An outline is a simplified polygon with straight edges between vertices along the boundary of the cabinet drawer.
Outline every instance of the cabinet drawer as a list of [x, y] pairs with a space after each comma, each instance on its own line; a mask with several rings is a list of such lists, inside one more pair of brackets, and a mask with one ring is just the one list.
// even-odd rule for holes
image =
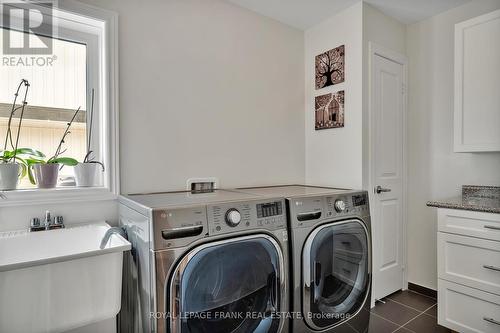
[[500, 242], [439, 232], [438, 235], [438, 277], [444, 279], [500, 295]]
[[463, 235], [468, 236], [500, 241], [500, 214], [477, 212], [461, 210], [445, 209], [438, 209], [438, 229], [439, 231]]
[[500, 296], [478, 290], [440, 279], [438, 279], [438, 323], [441, 325], [462, 333], [472, 332], [476, 333], [480, 332], [487, 333], [496, 333], [500, 332]]

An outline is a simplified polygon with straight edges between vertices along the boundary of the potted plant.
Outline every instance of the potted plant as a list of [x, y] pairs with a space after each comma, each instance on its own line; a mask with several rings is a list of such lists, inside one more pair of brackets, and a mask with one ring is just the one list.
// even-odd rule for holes
[[66, 129], [61, 139], [54, 155], [48, 159], [30, 158], [26, 159], [28, 166], [28, 175], [31, 183], [38, 186], [38, 188], [53, 188], [57, 186], [59, 171], [63, 166], [74, 166], [78, 164], [78, 161], [73, 158], [60, 156], [67, 150], [62, 148], [66, 138], [71, 133], [70, 128], [80, 109], [79, 107], [75, 112]]
[[82, 163], [78, 163], [74, 168], [76, 185], [80, 187], [91, 187], [102, 186], [102, 175], [105, 170], [104, 164], [102, 162], [96, 161], [91, 149], [92, 145], [92, 131], [94, 115], [94, 90], [92, 90], [91, 101], [91, 107], [89, 119], [89, 129], [87, 139], [87, 152], [84, 158]]
[[[17, 88], [9, 117], [3, 150], [0, 150], [0, 190], [12, 190], [17, 188], [18, 180], [26, 175], [27, 167], [26, 157], [44, 158], [44, 156], [41, 152], [28, 148], [18, 148], [21, 127], [25, 109], [27, 104], [26, 100], [29, 89], [29, 81], [22, 79]], [[12, 132], [12, 120], [17, 110], [21, 110], [16, 135], [14, 139]], [[22, 87], [25, 87], [23, 100], [20, 106], [16, 106], [18, 96]]]
[[28, 166], [27, 159], [34, 158], [38, 159], [46, 157], [44, 154], [36, 150], [29, 148], [19, 148], [14, 150], [6, 150], [0, 151], [0, 190], [13, 190], [17, 188], [19, 179], [22, 179], [27, 173]]

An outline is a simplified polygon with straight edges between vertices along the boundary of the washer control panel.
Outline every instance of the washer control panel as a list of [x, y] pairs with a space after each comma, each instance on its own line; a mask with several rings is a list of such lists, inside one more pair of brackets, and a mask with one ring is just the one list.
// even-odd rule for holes
[[216, 204], [207, 206], [208, 227], [210, 235], [222, 234], [224, 233], [249, 230], [254, 229], [267, 229], [272, 230], [286, 227], [285, 203], [283, 199], [272, 199], [268, 200], [243, 202], [237, 202]]

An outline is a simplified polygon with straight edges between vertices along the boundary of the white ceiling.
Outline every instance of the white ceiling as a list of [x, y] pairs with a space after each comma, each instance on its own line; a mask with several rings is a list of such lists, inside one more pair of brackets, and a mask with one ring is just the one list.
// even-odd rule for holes
[[[360, 0], [226, 0], [228, 1], [297, 28], [304, 30], [320, 22], [359, 1]], [[471, 0], [364, 0], [369, 3], [386, 14], [395, 18], [404, 23], [413, 23], [435, 15], [470, 1]]]

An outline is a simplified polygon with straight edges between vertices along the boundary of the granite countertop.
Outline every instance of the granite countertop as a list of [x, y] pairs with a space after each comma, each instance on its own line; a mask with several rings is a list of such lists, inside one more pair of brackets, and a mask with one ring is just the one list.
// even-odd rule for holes
[[482, 186], [464, 185], [462, 188], [462, 196], [441, 200], [427, 202], [427, 206], [433, 207], [464, 210], [494, 213], [500, 213], [500, 187], [490, 186]]

